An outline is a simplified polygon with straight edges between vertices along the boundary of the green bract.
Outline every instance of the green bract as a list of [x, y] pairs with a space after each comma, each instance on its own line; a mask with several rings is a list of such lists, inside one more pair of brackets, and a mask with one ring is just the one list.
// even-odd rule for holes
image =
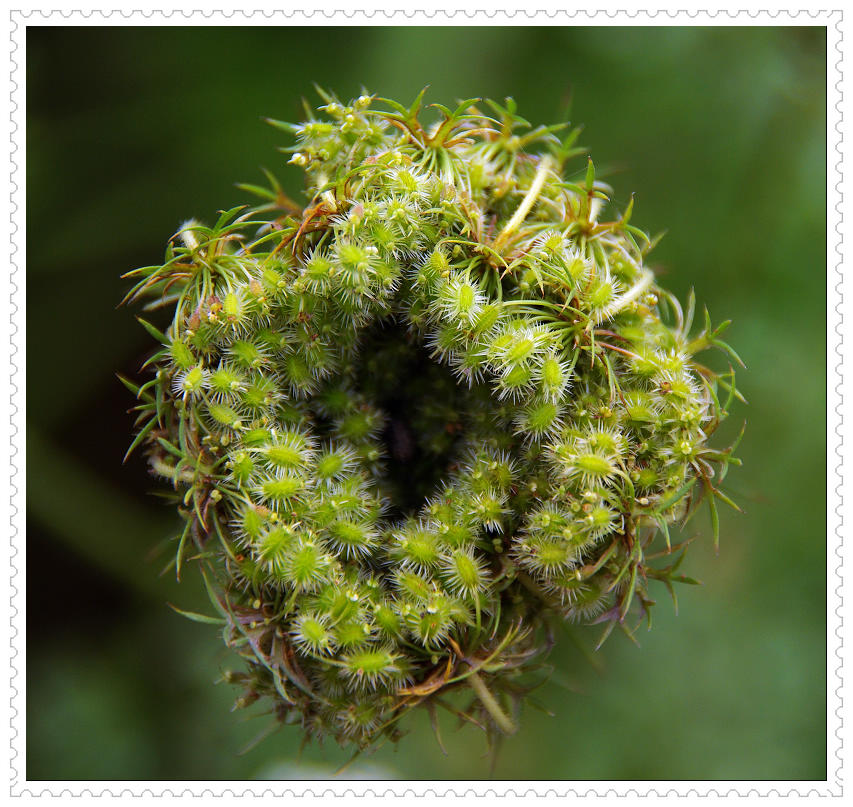
[[[631, 210], [606, 221], [607, 187], [595, 179], [591, 160], [578, 180], [567, 166], [580, 152], [562, 126], [531, 128], [507, 105], [466, 101], [453, 111], [437, 104], [439, 121], [425, 128], [419, 121], [421, 97], [409, 108], [363, 96], [347, 106], [325, 95], [320, 117], [295, 125], [273, 122], [297, 139], [290, 162], [306, 170], [309, 204], [302, 210], [273, 181], [270, 189], [245, 186], [263, 199], [258, 206], [226, 211], [212, 227], [189, 221], [169, 244], [164, 265], [136, 270], [130, 299], [175, 312], [164, 333], [144, 323], [162, 346], [149, 363], [156, 375], [138, 389], [139, 432], [154, 473], [170, 481], [186, 524], [175, 558], [178, 574], [191, 556], [200, 566], [229, 644], [246, 659], [248, 671], [229, 676], [244, 686], [241, 706], [269, 695], [281, 720], [362, 748], [398, 733], [398, 719], [413, 707], [443, 705], [494, 732], [514, 731], [514, 714], [558, 622], [602, 622], [605, 638], [615, 626], [630, 634], [653, 605], [648, 582], [695, 582], [676, 573], [685, 546], [670, 546], [668, 524], [684, 519], [706, 493], [715, 526], [717, 489], [734, 457], [707, 444], [736, 394], [733, 370], [719, 376], [694, 360], [695, 353], [717, 345], [737, 359], [709, 323], [692, 336], [693, 299], [684, 311], [644, 263], [651, 241], [629, 222]], [[451, 690], [466, 690], [470, 699], [445, 699]]]

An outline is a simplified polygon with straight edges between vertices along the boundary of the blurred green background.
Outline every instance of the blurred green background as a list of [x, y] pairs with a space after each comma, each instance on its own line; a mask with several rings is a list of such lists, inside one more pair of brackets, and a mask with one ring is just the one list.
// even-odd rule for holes
[[[526, 708], [521, 732], [501, 747], [494, 776], [511, 779], [826, 779], [825, 313], [826, 39], [823, 28], [227, 28], [29, 28], [27, 36], [27, 460], [27, 775], [28, 779], [125, 779], [292, 778], [328, 775], [349, 756], [334, 746], [300, 748], [297, 730], [284, 728], [244, 755], [239, 754], [270, 718], [228, 711], [237, 692], [213, 682], [229, 662], [213, 627], [186, 622], [165, 604], [203, 610], [204, 597], [192, 575], [178, 587], [149, 551], [174, 533], [177, 519], [148, 494], [155, 487], [139, 457], [121, 465], [131, 429], [130, 398], [113, 373], [135, 374], [152, 343], [127, 310], [114, 308], [127, 288], [119, 273], [160, 260], [167, 237], [190, 215], [210, 220], [217, 210], [245, 201], [233, 182], [259, 180], [261, 164], [273, 169], [295, 195], [301, 190], [299, 173], [275, 150], [281, 135], [259, 121], [260, 115], [295, 120], [314, 80], [349, 99], [362, 88], [408, 102], [425, 83], [431, 100], [513, 95], [529, 121], [552, 123], [571, 95], [571, 120], [587, 124], [582, 138], [623, 204], [637, 192], [634, 222], [653, 232], [669, 230], [651, 262], [682, 300], [692, 284], [716, 320], [732, 317], [731, 340], [750, 367], [740, 378], [750, 406], [737, 408], [721, 440], [749, 422], [730, 487], [747, 514], [722, 513], [721, 551], [714, 556], [706, 512], [690, 525], [702, 532], [684, 567], [706, 585], [681, 591], [679, 617], [661, 589], [654, 631], [640, 634], [641, 650], [615, 635], [598, 655], [605, 671], [597, 673], [563, 640], [551, 657], [559, 673], [538, 695], [556, 716]], [[485, 740], [473, 728], [441, 723], [448, 756], [441, 754], [425, 719], [414, 719], [400, 749], [385, 748], [349, 769], [345, 777], [448, 779], [489, 777]]]

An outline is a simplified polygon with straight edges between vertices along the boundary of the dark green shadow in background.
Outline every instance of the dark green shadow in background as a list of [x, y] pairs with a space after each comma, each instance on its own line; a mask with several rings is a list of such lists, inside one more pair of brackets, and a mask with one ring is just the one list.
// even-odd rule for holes
[[[128, 310], [114, 309], [127, 287], [119, 273], [160, 260], [166, 239], [187, 216], [211, 219], [217, 210], [245, 201], [233, 182], [260, 180], [260, 164], [273, 169], [297, 195], [300, 176], [275, 149], [283, 137], [259, 121], [261, 115], [294, 120], [314, 80], [349, 99], [362, 88], [407, 102], [427, 83], [432, 101], [512, 95], [531, 122], [552, 123], [571, 89], [573, 120], [587, 124], [582, 140], [614, 187], [619, 207], [636, 191], [635, 222], [651, 231], [669, 230], [651, 262], [682, 300], [692, 284], [716, 320], [732, 317], [731, 339], [751, 369], [740, 379], [750, 406], [737, 408], [723, 438], [749, 420], [741, 452], [746, 466], [730, 475], [731, 489], [747, 514], [723, 513], [721, 551], [714, 557], [705, 512], [692, 527], [703, 531], [684, 567], [706, 586], [681, 592], [679, 617], [661, 589], [655, 631], [640, 634], [641, 650], [615, 635], [599, 655], [607, 670], [598, 676], [564, 640], [552, 655], [558, 674], [538, 695], [556, 717], [526, 708], [521, 732], [501, 748], [495, 776], [522, 779], [823, 779], [826, 775], [826, 662], [825, 31], [820, 28], [270, 28], [30, 28], [27, 39], [27, 508], [27, 776], [31, 779], [199, 779], [327, 775], [348, 756], [333, 746], [307, 748], [298, 762], [299, 733], [285, 728], [242, 757], [237, 754], [269, 721], [228, 711], [235, 692], [213, 682], [229, 662], [213, 627], [186, 622], [166, 606], [205, 607], [193, 576], [178, 587], [148, 552], [175, 531], [175, 517], [145, 493], [154, 487], [139, 457], [120, 465], [131, 432], [130, 399], [113, 372], [135, 373], [151, 344]], [[415, 719], [398, 751], [386, 747], [350, 773], [385, 778], [482, 778], [490, 774], [484, 739], [473, 729], [441, 723], [449, 755], [443, 756], [424, 719]]]

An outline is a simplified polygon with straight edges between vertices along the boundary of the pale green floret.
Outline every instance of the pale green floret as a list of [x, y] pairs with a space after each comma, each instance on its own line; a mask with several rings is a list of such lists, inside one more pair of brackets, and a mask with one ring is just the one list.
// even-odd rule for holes
[[229, 354], [237, 364], [246, 368], [254, 368], [261, 367], [266, 361], [266, 357], [264, 351], [257, 345], [247, 340], [236, 340], [230, 345], [228, 350]]
[[450, 266], [445, 252], [442, 248], [437, 248], [432, 251], [427, 259], [419, 268], [415, 276], [415, 280], [418, 285], [429, 287], [441, 278], [446, 276], [450, 270]]
[[275, 478], [269, 478], [261, 482], [258, 487], [258, 491], [262, 499], [266, 500], [275, 505], [279, 505], [289, 501], [303, 491], [305, 485], [305, 481], [302, 477], [294, 475], [285, 474]]
[[650, 395], [643, 392], [638, 391], [636, 392], [628, 393], [625, 397], [624, 405], [627, 418], [634, 423], [643, 424], [652, 424], [656, 422], [657, 418], [657, 414], [654, 401]]
[[260, 272], [261, 282], [264, 289], [265, 293], [274, 299], [280, 300], [287, 296], [288, 282], [284, 274], [275, 267], [270, 265], [266, 265], [261, 268]]
[[338, 430], [341, 436], [354, 443], [362, 442], [372, 436], [376, 431], [380, 424], [380, 419], [376, 412], [366, 409], [353, 412], [342, 419], [338, 426]]
[[225, 318], [233, 325], [240, 325], [244, 323], [247, 315], [246, 306], [243, 296], [230, 291], [222, 298], [222, 312]]
[[341, 415], [348, 411], [353, 405], [353, 398], [352, 393], [342, 386], [336, 385], [329, 385], [317, 395], [315, 396], [314, 403], [320, 413], [332, 417], [336, 417]]
[[378, 628], [388, 636], [393, 637], [398, 636], [401, 628], [400, 618], [397, 612], [387, 604], [383, 603], [373, 607], [373, 619]]
[[499, 491], [506, 491], [512, 483], [515, 475], [515, 467], [513, 462], [505, 455], [495, 458], [490, 457], [487, 462], [486, 473], [489, 479]]
[[635, 347], [633, 354], [629, 359], [629, 365], [632, 372], [641, 378], [647, 379], [651, 378], [660, 371], [659, 358], [652, 349], [643, 347]]
[[247, 505], [243, 511], [239, 521], [239, 528], [242, 534], [248, 542], [254, 543], [259, 540], [266, 525], [266, 520], [257, 508], [251, 505]]
[[331, 281], [335, 274], [335, 268], [330, 260], [322, 254], [315, 252], [307, 262], [302, 274], [303, 282], [306, 288], [316, 293], [322, 293], [328, 289]]
[[342, 648], [349, 649], [357, 648], [365, 645], [371, 641], [373, 634], [373, 628], [371, 624], [357, 617], [352, 619], [336, 623], [334, 630], [334, 635], [336, 643]]
[[455, 323], [474, 324], [482, 308], [484, 297], [481, 291], [471, 281], [458, 277], [452, 277], [440, 284], [438, 293], [437, 306], [443, 318]]
[[280, 567], [280, 579], [285, 583], [300, 591], [314, 591], [327, 579], [332, 567], [333, 561], [331, 557], [323, 552], [318, 546], [310, 542], [305, 542], [290, 551], [283, 560]]
[[400, 656], [387, 648], [380, 648], [376, 649], [369, 649], [349, 654], [343, 658], [344, 668], [349, 680], [358, 686], [371, 689], [384, 682], [402, 678], [404, 673], [399, 663]]
[[460, 316], [469, 317], [477, 302], [477, 291], [475, 287], [469, 283], [461, 283], [456, 291], [456, 296], [454, 302]]
[[594, 312], [598, 312], [606, 310], [613, 302], [618, 294], [614, 282], [604, 281], [596, 283], [592, 289], [586, 294], [586, 300], [590, 308]]
[[585, 484], [589, 484], [593, 483], [597, 480], [605, 480], [614, 475], [616, 468], [613, 463], [609, 458], [592, 453], [578, 455], [573, 458], [571, 472], [574, 475], [581, 477]]
[[334, 625], [346, 621], [351, 621], [357, 617], [361, 608], [359, 592], [356, 586], [352, 585], [351, 576], [338, 576], [332, 578], [321, 590], [314, 600], [318, 610], [328, 615]]
[[534, 375], [534, 371], [532, 367], [524, 364], [516, 364], [498, 378], [494, 383], [500, 398], [510, 398], [514, 400], [518, 399], [530, 388]]
[[443, 543], [451, 547], [464, 547], [472, 545], [477, 537], [475, 531], [466, 523], [464, 519], [460, 518], [459, 520], [448, 523], [440, 523], [438, 526], [438, 531]]
[[584, 520], [589, 527], [590, 533], [594, 536], [599, 537], [608, 534], [616, 529], [618, 521], [616, 513], [610, 508], [602, 504], [593, 507], [587, 515]]
[[521, 337], [513, 342], [502, 357], [505, 362], [512, 365], [519, 364], [526, 361], [532, 357], [535, 351], [536, 345], [532, 339], [525, 337]]
[[283, 565], [288, 551], [296, 540], [294, 530], [287, 526], [281, 525], [272, 527], [265, 533], [261, 534], [255, 543], [258, 559], [271, 568], [279, 568]]
[[375, 253], [368, 247], [350, 243], [338, 243], [336, 247], [336, 257], [338, 265], [342, 270], [339, 274], [340, 281], [351, 287], [357, 287], [369, 281], [375, 259]]
[[460, 470], [460, 476], [474, 493], [491, 493], [493, 488], [503, 492], [509, 487], [512, 482], [515, 468], [513, 462], [507, 454], [496, 454], [491, 451], [483, 451], [472, 454], [469, 459]]
[[330, 524], [327, 528], [332, 543], [347, 557], [356, 557], [369, 554], [375, 546], [376, 536], [372, 527], [368, 524], [354, 522], [342, 518]]
[[521, 411], [516, 419], [519, 431], [528, 433], [531, 437], [540, 438], [547, 436], [559, 430], [562, 425], [561, 410], [558, 405], [550, 401], [530, 405]]
[[406, 598], [418, 601], [422, 601], [427, 599], [433, 594], [435, 590], [428, 580], [416, 572], [401, 569], [396, 572], [394, 580], [395, 585], [402, 595]]
[[367, 238], [379, 248], [380, 253], [387, 257], [394, 254], [401, 249], [401, 242], [400, 235], [396, 228], [391, 227], [380, 221], [372, 221], [367, 229], [368, 233]]
[[457, 549], [448, 557], [443, 559], [442, 568], [446, 585], [450, 591], [460, 596], [470, 597], [476, 594], [484, 592], [488, 585], [488, 576], [481, 560], [475, 557], [471, 549]]
[[471, 346], [460, 349], [452, 356], [451, 361], [456, 376], [470, 387], [482, 378], [486, 365], [486, 358], [483, 353], [480, 345], [475, 343]]
[[315, 390], [317, 385], [317, 377], [311, 366], [302, 358], [296, 354], [290, 354], [284, 361], [282, 367], [283, 376], [294, 393], [304, 395], [309, 393]]
[[197, 364], [197, 360], [188, 346], [181, 340], [174, 340], [170, 345], [170, 353], [172, 360], [176, 367], [183, 370], [189, 370]]
[[640, 488], [648, 490], [654, 488], [659, 484], [660, 480], [658, 472], [653, 467], [645, 467], [636, 472], [634, 479], [635, 485]]
[[595, 451], [600, 452], [608, 456], [615, 457], [621, 456], [625, 449], [625, 441], [623, 436], [617, 431], [612, 429], [599, 427], [597, 428], [593, 427], [584, 434], [583, 443]]
[[200, 364], [187, 371], [179, 376], [179, 384], [181, 391], [187, 394], [194, 394], [199, 392], [206, 386], [206, 375], [204, 370]]
[[285, 445], [274, 445], [263, 449], [263, 454], [274, 467], [281, 468], [297, 468], [305, 464], [305, 458], [302, 451], [292, 446], [284, 444]]
[[253, 477], [255, 473], [256, 467], [250, 454], [245, 451], [240, 451], [232, 455], [228, 463], [230, 470], [231, 477], [241, 485], [246, 485]]
[[272, 437], [272, 442], [258, 449], [270, 468], [274, 471], [293, 471], [306, 467], [312, 458], [313, 453], [304, 434], [296, 430], [290, 429], [281, 432]]
[[240, 398], [240, 402], [247, 410], [261, 410], [271, 407], [275, 402], [279, 396], [278, 387], [274, 379], [268, 378], [256, 378], [243, 389]]
[[254, 447], [261, 446], [270, 442], [273, 438], [272, 433], [269, 429], [259, 428], [245, 430], [241, 435], [241, 441], [244, 446], [249, 447]]
[[328, 480], [340, 479], [351, 467], [353, 463], [353, 457], [348, 452], [338, 449], [321, 453], [317, 459], [315, 470], [316, 475], [319, 479]]
[[553, 541], [539, 541], [535, 546], [536, 553], [539, 561], [544, 570], [550, 570], [571, 565], [575, 556], [569, 544], [565, 542]]
[[418, 570], [426, 570], [436, 566], [440, 557], [440, 549], [436, 535], [423, 527], [412, 526], [394, 536], [397, 543], [397, 547], [393, 554], [406, 566]]
[[566, 267], [568, 272], [574, 283], [578, 284], [582, 281], [586, 280], [595, 270], [593, 265], [582, 257], [579, 253], [572, 253], [569, 257]]
[[572, 516], [559, 505], [551, 502], [545, 502], [532, 512], [527, 518], [526, 529], [527, 533], [540, 533], [550, 537], [560, 537], [567, 538], [571, 536], [566, 533], [572, 521]]
[[497, 327], [501, 320], [504, 312], [503, 306], [497, 302], [491, 302], [482, 306], [478, 312], [471, 328], [472, 335], [478, 338], [486, 336], [492, 332]]
[[471, 504], [471, 514], [482, 526], [491, 531], [503, 531], [503, 517], [506, 513], [503, 503], [503, 499], [493, 492], [487, 492], [476, 495]]
[[451, 355], [458, 350], [464, 349], [465, 341], [465, 335], [456, 322], [440, 326], [431, 333], [429, 343], [433, 347], [432, 356], [440, 358], [445, 358]]
[[547, 580], [573, 566], [577, 558], [577, 553], [568, 542], [539, 536], [527, 538], [515, 548], [515, 556], [520, 564], [538, 578]]
[[697, 392], [696, 386], [692, 378], [685, 372], [679, 374], [667, 372], [663, 372], [656, 376], [655, 380], [658, 391], [664, 396], [671, 399], [677, 399], [680, 401], [686, 401], [695, 399]]
[[539, 370], [540, 382], [543, 394], [553, 401], [559, 400], [568, 383], [569, 377], [568, 368], [560, 360], [553, 356], [548, 356], [543, 361]]
[[308, 613], [299, 616], [291, 633], [293, 643], [304, 653], [323, 653], [328, 652], [334, 648], [333, 637], [328, 626], [328, 620], [322, 615]]
[[406, 622], [409, 630], [415, 640], [427, 648], [434, 648], [444, 641], [454, 627], [454, 623], [460, 622], [464, 623], [468, 621], [450, 599], [440, 595], [435, 595], [408, 615]]
[[219, 396], [223, 399], [233, 399], [242, 389], [244, 385], [244, 379], [241, 374], [227, 367], [221, 367], [211, 373], [209, 379], [209, 386], [212, 393]]
[[581, 580], [569, 573], [562, 579], [551, 584], [551, 588], [566, 605], [566, 616], [572, 621], [581, 621], [595, 617], [605, 609], [609, 599], [605, 585], [594, 579], [585, 579]]
[[608, 603], [608, 593], [599, 581], [591, 581], [588, 585], [578, 591], [568, 610], [568, 617], [575, 621], [586, 621], [595, 618], [604, 611]]
[[241, 418], [237, 411], [230, 407], [212, 402], [208, 402], [207, 406], [207, 410], [212, 419], [218, 424], [237, 430], [241, 428], [242, 424]]

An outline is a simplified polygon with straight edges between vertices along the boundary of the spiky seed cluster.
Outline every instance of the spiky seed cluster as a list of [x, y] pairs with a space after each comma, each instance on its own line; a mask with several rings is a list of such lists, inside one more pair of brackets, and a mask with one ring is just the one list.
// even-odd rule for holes
[[[297, 125], [274, 123], [296, 137], [290, 162], [306, 170], [309, 204], [302, 210], [274, 182], [257, 207], [225, 212], [212, 228], [188, 221], [168, 247], [164, 265], [137, 270], [131, 299], [152, 298], [151, 307], [175, 309], [165, 333], [144, 322], [163, 345], [151, 361], [157, 375], [135, 391], [140, 402], [139, 441], [147, 445], [153, 471], [171, 481], [187, 524], [176, 555], [179, 573], [194, 543], [228, 642], [248, 660], [243, 703], [269, 694], [282, 721], [300, 723], [305, 733], [366, 746], [397, 731], [397, 719], [415, 705], [440, 703], [445, 691], [470, 685], [477, 698], [465, 711], [494, 730], [511, 730], [505, 700], [520, 697], [551, 617], [577, 622], [604, 621], [606, 632], [650, 611], [648, 579], [691, 581], [674, 574], [679, 562], [654, 563], [670, 551], [668, 525], [685, 517], [704, 493], [729, 501], [717, 488], [733, 456], [706, 444], [735, 393], [733, 370], [721, 377], [694, 361], [694, 354], [713, 345], [729, 350], [709, 324], [692, 338], [693, 301], [685, 313], [643, 263], [651, 242], [629, 223], [630, 210], [614, 221], [599, 221], [607, 196], [591, 165], [578, 181], [567, 170], [577, 130], [560, 139], [561, 126], [530, 129], [513, 108], [488, 102], [489, 116], [469, 100], [453, 111], [439, 105], [440, 121], [426, 128], [419, 121], [421, 96], [408, 110], [389, 100], [383, 112], [365, 95], [348, 105], [326, 95], [318, 117]], [[406, 506], [406, 483], [427, 491], [420, 504]]]

